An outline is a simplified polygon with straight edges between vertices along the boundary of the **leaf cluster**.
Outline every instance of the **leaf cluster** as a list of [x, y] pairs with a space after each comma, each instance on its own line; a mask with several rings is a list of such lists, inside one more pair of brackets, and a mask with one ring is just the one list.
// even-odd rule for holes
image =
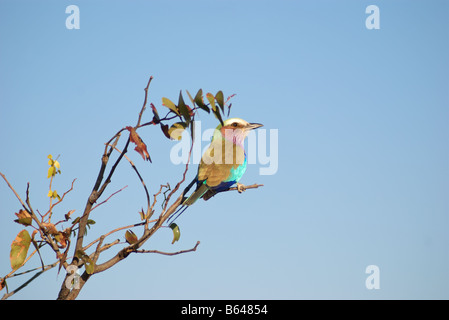
[[[166, 125], [161, 125], [161, 129], [167, 137], [173, 140], [180, 140], [182, 136], [182, 132], [186, 129], [190, 127], [197, 111], [202, 110], [208, 113], [212, 112], [217, 120], [223, 125], [223, 119], [225, 112], [225, 107], [228, 102], [234, 95], [231, 96], [224, 102], [224, 96], [221, 90], [214, 95], [211, 93], [206, 93], [206, 104], [203, 95], [203, 90], [199, 89], [194, 98], [186, 89], [186, 92], [192, 105], [190, 106], [185, 104], [182, 91], [180, 91], [177, 104], [166, 97], [162, 98], [162, 105], [168, 108], [170, 112], [176, 115], [180, 119], [169, 127]], [[228, 105], [228, 116], [230, 110], [231, 104]], [[159, 117], [155, 113], [155, 117]]]

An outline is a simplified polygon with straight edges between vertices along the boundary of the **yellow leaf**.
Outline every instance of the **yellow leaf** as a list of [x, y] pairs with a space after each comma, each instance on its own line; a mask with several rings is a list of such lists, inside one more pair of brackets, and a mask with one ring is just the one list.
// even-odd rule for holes
[[170, 99], [163, 97], [162, 100], [162, 104], [171, 110], [179, 116], [180, 114], [177, 107]]
[[59, 169], [60, 169], [60, 165], [58, 161], [54, 161], [54, 166]]
[[53, 195], [52, 189], [51, 191], [50, 189], [47, 195], [48, 197], [52, 197]]
[[54, 166], [50, 166], [48, 170], [48, 177], [46, 178], [49, 178], [55, 175], [55, 168]]
[[181, 140], [183, 131], [184, 131], [186, 127], [186, 123], [182, 122], [177, 122], [173, 124], [168, 131], [168, 133], [171, 139], [174, 140]]

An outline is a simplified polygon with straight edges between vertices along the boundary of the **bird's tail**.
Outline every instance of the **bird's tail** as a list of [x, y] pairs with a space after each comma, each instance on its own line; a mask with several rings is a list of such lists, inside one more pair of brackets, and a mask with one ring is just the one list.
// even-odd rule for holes
[[[195, 190], [186, 200], [184, 200], [179, 209], [176, 210], [167, 221], [169, 224], [172, 219], [171, 223], [172, 223], [191, 205], [198, 199], [202, 196], [209, 190], [206, 184], [203, 184]], [[197, 180], [195, 178], [185, 189], [183, 193], [186, 194]]]
[[200, 198], [209, 190], [208, 186], [204, 183], [200, 185], [183, 203], [183, 205], [188, 206], [192, 205], [194, 203]]
[[[170, 216], [167, 222], [168, 223], [170, 224], [174, 222], [188, 207], [189, 206], [181, 205], [181, 207], [174, 212], [173, 215]], [[172, 220], [171, 222], [169, 221]]]

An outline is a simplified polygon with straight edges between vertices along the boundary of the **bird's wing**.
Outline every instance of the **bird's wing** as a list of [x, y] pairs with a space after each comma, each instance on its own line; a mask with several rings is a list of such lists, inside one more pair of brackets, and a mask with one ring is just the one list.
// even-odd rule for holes
[[[242, 166], [246, 167], [245, 155], [244, 150], [241, 146], [235, 144], [217, 143], [212, 142], [211, 144], [204, 154], [199, 165], [198, 172], [198, 181], [206, 181], [207, 186], [213, 188], [218, 186], [223, 182], [238, 181], [243, 174], [242, 170], [238, 170]], [[239, 174], [233, 174], [238, 171], [239, 171]]]
[[212, 195], [216, 193], [227, 189], [241, 178], [246, 169], [246, 160], [244, 150], [243, 148], [237, 145], [230, 145], [220, 144], [212, 142], [208, 149], [204, 153], [198, 168], [198, 177], [197, 175], [198, 186], [196, 190], [190, 195], [188, 199], [183, 202], [183, 205], [192, 205], [195, 201], [203, 196], [206, 192], [210, 190]]

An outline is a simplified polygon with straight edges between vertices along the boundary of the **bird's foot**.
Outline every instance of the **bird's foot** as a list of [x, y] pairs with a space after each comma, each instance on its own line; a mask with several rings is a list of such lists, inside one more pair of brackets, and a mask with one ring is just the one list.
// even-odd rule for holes
[[239, 193], [241, 193], [245, 191], [246, 190], [246, 186], [242, 184], [238, 183], [237, 184], [237, 189]]

